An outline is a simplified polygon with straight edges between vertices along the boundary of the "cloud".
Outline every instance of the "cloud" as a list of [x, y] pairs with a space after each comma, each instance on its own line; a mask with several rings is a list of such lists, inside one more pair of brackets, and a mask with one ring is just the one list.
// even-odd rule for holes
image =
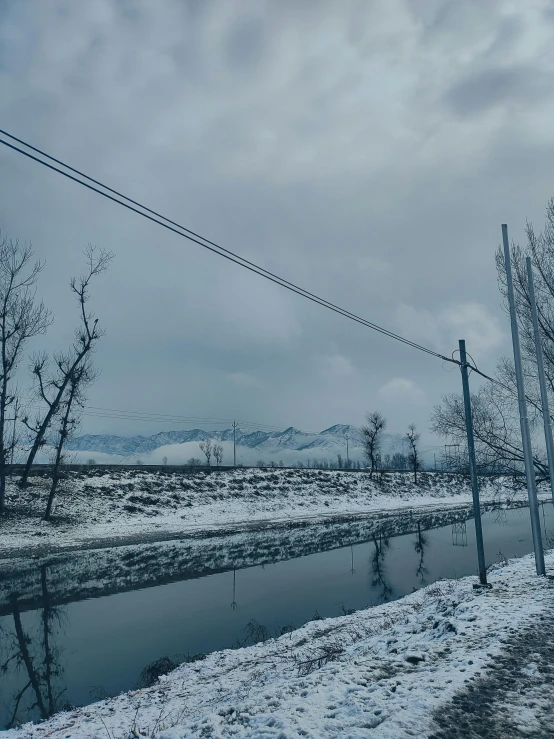
[[323, 357], [321, 365], [321, 371], [324, 377], [329, 378], [343, 378], [350, 377], [355, 374], [355, 369], [350, 359], [339, 354]]
[[[0, 5], [0, 116], [2, 127], [231, 250], [346, 309], [450, 355], [462, 335], [477, 362], [484, 355], [490, 368], [503, 349], [508, 322], [502, 323], [493, 252], [507, 216], [513, 238], [523, 238], [526, 219], [539, 223], [552, 190], [554, 88], [544, 83], [554, 74], [550, 4], [547, 0], [418, 0], [293, 2], [186, 0], [97, 0], [92, 4], [61, 0], [4, 0]], [[273, 425], [323, 428], [339, 421], [360, 424], [377, 388], [405, 374], [426, 393], [429, 405], [452, 388], [452, 376], [441, 371], [441, 363], [292, 294], [0, 147], [0, 229], [32, 244], [46, 265], [37, 290], [57, 315], [50, 332], [28, 348], [61, 349], [71, 341], [77, 316], [68, 287], [69, 277], [82, 271], [81, 251], [88, 241], [116, 252], [116, 261], [91, 289], [91, 305], [107, 332], [94, 359], [102, 373], [90, 392], [89, 405], [149, 412], [248, 419]], [[85, 432], [152, 432], [148, 424], [90, 416], [82, 423]], [[403, 410], [391, 402], [390, 424], [405, 427]], [[428, 405], [413, 406], [413, 421], [424, 426]]]
[[397, 324], [402, 334], [448, 356], [458, 348], [458, 339], [466, 339], [467, 348], [478, 362], [480, 357], [487, 357], [502, 346], [505, 336], [498, 319], [490, 313], [485, 305], [470, 302], [449, 305], [433, 313], [425, 309], [417, 309], [412, 306], [401, 304], [397, 310]]
[[251, 374], [247, 372], [235, 372], [231, 374], [230, 373], [229, 378], [230, 382], [237, 387], [244, 388], [263, 388], [264, 386], [260, 379]]
[[377, 393], [377, 399], [397, 405], [424, 405], [427, 401], [426, 393], [412, 380], [400, 377], [396, 377], [388, 381], [380, 387]]
[[385, 275], [391, 272], [392, 268], [391, 263], [377, 256], [365, 256], [360, 259], [358, 263], [359, 269], [365, 272], [373, 274], [377, 276]]
[[519, 105], [528, 105], [540, 103], [544, 99], [546, 90], [551, 83], [551, 75], [539, 74], [536, 69], [531, 66], [521, 66], [517, 67], [497, 67], [474, 72], [456, 82], [445, 94], [444, 99], [448, 106], [457, 114], [461, 116], [468, 116], [482, 113], [495, 106], [504, 105], [510, 108]]

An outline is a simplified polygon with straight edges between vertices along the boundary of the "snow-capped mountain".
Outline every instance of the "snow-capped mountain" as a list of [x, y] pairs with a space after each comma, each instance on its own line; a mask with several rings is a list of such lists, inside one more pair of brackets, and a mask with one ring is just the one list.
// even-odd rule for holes
[[[271, 455], [286, 451], [306, 452], [323, 456], [344, 454], [346, 449], [346, 437], [348, 437], [349, 448], [353, 456], [361, 454], [362, 447], [359, 428], [351, 425], [337, 424], [317, 433], [310, 433], [291, 427], [281, 431], [270, 432], [236, 429], [236, 437], [237, 447]], [[166, 431], [150, 436], [139, 435], [130, 437], [103, 434], [99, 435], [83, 435], [68, 441], [67, 448], [74, 451], [107, 454], [122, 457], [134, 457], [138, 455], [146, 455], [162, 447], [187, 444], [204, 441], [210, 439], [215, 442], [232, 442], [233, 430], [229, 428], [221, 431], [199, 429]], [[394, 435], [385, 435], [383, 439], [383, 451], [388, 451], [398, 444], [398, 438]]]

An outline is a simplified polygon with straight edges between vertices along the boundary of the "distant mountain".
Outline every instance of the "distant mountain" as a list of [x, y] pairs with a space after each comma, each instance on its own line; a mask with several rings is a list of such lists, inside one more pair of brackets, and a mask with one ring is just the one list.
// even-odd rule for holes
[[[249, 431], [237, 428], [236, 433], [237, 447], [244, 447], [269, 454], [275, 454], [282, 450], [297, 451], [317, 451], [327, 455], [344, 454], [346, 447], [346, 439], [348, 435], [349, 449], [353, 452], [361, 450], [362, 446], [359, 429], [353, 425], [337, 424], [317, 433], [307, 433], [292, 427], [277, 432]], [[213, 431], [198, 429], [160, 432], [151, 436], [140, 435], [129, 437], [103, 434], [99, 435], [83, 435], [68, 441], [67, 448], [74, 451], [95, 452], [127, 457], [147, 454], [165, 446], [204, 441], [210, 439], [217, 442], [233, 440], [233, 430]], [[392, 435], [385, 435], [383, 441], [383, 452], [387, 452], [397, 446], [399, 437]]]

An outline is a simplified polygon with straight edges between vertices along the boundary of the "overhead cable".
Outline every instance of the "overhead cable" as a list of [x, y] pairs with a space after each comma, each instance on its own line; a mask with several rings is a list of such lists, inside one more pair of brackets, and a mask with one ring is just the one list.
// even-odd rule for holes
[[[459, 361], [441, 354], [397, 334], [334, 304], [265, 269], [187, 228], [94, 179], [81, 171], [66, 164], [60, 160], [16, 137], [4, 130], [0, 129], [0, 134], [4, 135], [57, 164], [87, 180], [86, 182], [16, 146], [0, 138], [0, 143], [7, 147], [81, 185], [143, 217], [197, 244], [222, 257], [311, 301], [369, 328], [398, 341], [444, 361], [459, 365]], [[88, 181], [98, 185], [102, 190], [88, 183]], [[117, 198], [122, 198], [125, 202]]]

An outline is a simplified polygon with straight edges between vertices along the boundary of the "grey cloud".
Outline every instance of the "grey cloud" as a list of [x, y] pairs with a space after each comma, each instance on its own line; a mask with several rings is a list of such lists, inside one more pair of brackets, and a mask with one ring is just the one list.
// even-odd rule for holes
[[233, 68], [246, 69], [257, 64], [261, 61], [264, 51], [264, 31], [262, 21], [257, 18], [244, 18], [237, 21], [230, 31], [226, 43], [226, 56], [230, 64]]
[[[168, 1], [155, 9], [148, 0], [128, 4], [134, 15], [124, 17], [116, 0], [99, 0], [93, 4], [10, 0], [0, 6], [0, 116], [6, 128], [150, 206], [310, 290], [396, 331], [399, 304], [438, 316], [451, 305], [477, 303], [506, 327], [499, 305], [493, 256], [501, 221], [513, 220], [513, 236], [521, 237], [526, 216], [540, 223], [546, 201], [552, 194], [550, 160], [554, 139], [548, 129], [538, 141], [534, 127], [541, 115], [534, 99], [528, 99], [527, 118], [501, 118], [493, 131], [481, 126], [477, 115], [449, 115], [445, 95], [470, 98], [468, 68], [476, 78], [504, 64], [544, 80], [546, 54], [536, 41], [534, 20], [518, 41], [529, 45], [527, 64], [481, 40], [502, 27], [503, 2], [468, 4], [463, 24], [453, 8], [426, 36], [422, 28], [433, 23], [432, 3], [379, 3], [340, 2], [229, 3]], [[11, 235], [31, 240], [47, 267], [38, 290], [57, 315], [43, 348], [63, 348], [71, 337], [75, 315], [66, 281], [81, 269], [80, 252], [89, 241], [117, 252], [115, 262], [92, 290], [92, 302], [107, 332], [95, 358], [102, 375], [91, 391], [90, 405], [189, 415], [247, 418], [264, 423], [318, 430], [337, 422], [361, 423], [365, 410], [376, 406], [389, 416], [391, 431], [401, 430], [411, 421], [426, 429], [429, 406], [403, 408], [378, 398], [378, 389], [396, 376], [416, 384], [433, 405], [443, 392], [458, 391], [459, 379], [435, 361], [284, 291], [0, 148], [0, 227]], [[152, 433], [159, 427], [88, 417], [83, 431]], [[353, 369], [347, 377], [327, 370], [338, 357], [347, 357]], [[553, 104], [554, 94], [545, 88], [539, 101]], [[256, 378], [256, 382], [231, 383], [229, 377]], [[492, 370], [496, 356], [489, 353], [484, 371]], [[480, 102], [456, 102], [478, 112]], [[53, 10], [71, 8], [61, 20]]]
[[457, 81], [444, 95], [444, 101], [451, 110], [461, 116], [467, 116], [478, 115], [495, 106], [506, 104], [511, 105], [519, 103], [531, 103], [539, 101], [548, 93], [554, 81], [554, 76], [542, 74], [532, 67], [499, 67], [477, 71]]

